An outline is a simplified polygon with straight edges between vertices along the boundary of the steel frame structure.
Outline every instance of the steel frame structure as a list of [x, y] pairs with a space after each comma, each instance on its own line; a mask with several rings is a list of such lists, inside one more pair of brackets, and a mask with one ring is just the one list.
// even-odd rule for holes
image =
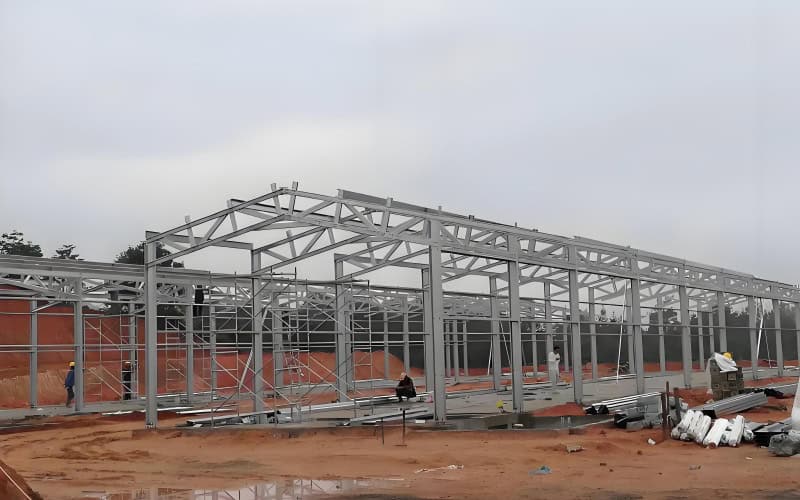
[[[258, 353], [273, 351], [273, 386], [280, 386], [282, 339], [274, 305], [312, 309], [326, 317], [330, 327], [320, 327], [327, 339], [317, 344], [332, 348], [337, 357], [332, 387], [344, 401], [354, 392], [354, 345], [358, 344], [354, 316], [369, 310], [366, 331], [383, 337], [378, 347], [402, 349], [405, 369], [410, 369], [410, 348], [424, 348], [425, 387], [434, 394], [434, 416], [439, 423], [447, 419], [446, 377], [459, 377], [461, 359], [468, 375], [468, 343], [486, 342], [495, 389], [501, 389], [502, 366], [510, 365], [513, 409], [522, 412], [526, 342], [533, 371], [556, 341], [565, 345], [565, 368], [571, 369], [575, 402], [583, 400], [583, 380], [599, 379], [597, 345], [603, 325], [619, 325], [620, 353], [624, 338], [639, 392], [644, 391], [645, 338], [657, 335], [660, 372], [666, 373], [665, 343], [679, 340], [684, 381], [690, 387], [697, 343], [701, 360], [706, 347], [726, 351], [730, 329], [725, 322], [728, 308], [746, 307], [752, 369], [757, 371], [756, 340], [758, 307], [765, 299], [776, 311], [792, 303], [796, 325], [800, 324], [800, 290], [794, 286], [757, 278], [752, 275], [580, 237], [565, 237], [505, 224], [347, 191], [330, 196], [300, 191], [295, 183], [291, 188], [272, 186], [270, 193], [248, 200], [230, 199], [225, 209], [162, 232], [146, 232], [144, 266], [0, 256], [0, 285], [11, 285], [0, 297], [30, 300], [32, 316], [53, 303], [74, 304], [77, 407], [83, 407], [84, 351], [83, 304], [127, 305], [130, 317], [144, 319], [144, 341], [127, 346], [133, 352], [144, 351], [147, 427], [157, 426], [158, 369], [159, 337], [159, 306], [183, 307], [186, 338], [180, 343], [190, 372], [195, 353], [208, 347], [213, 364], [220, 313], [209, 313], [210, 326], [195, 327], [191, 289], [204, 286], [210, 294], [204, 308], [239, 311], [249, 318], [250, 329], [235, 329], [250, 339], [232, 347]], [[212, 247], [242, 251], [250, 262], [250, 273], [238, 275], [162, 267], [163, 263]], [[332, 258], [333, 279], [290, 283], [281, 273], [317, 258]], [[264, 395], [279, 392], [279, 387], [267, 387], [262, 357], [252, 355], [244, 369], [253, 379], [252, 396], [256, 413], [264, 410]], [[393, 268], [416, 274], [419, 286], [384, 286], [365, 281], [377, 271]], [[0, 351], [21, 350], [31, 355], [31, 405], [35, 407], [37, 342], [33, 326], [29, 345], [0, 345]], [[800, 347], [800, 330], [787, 328], [777, 319], [773, 329], [779, 373], [783, 370], [782, 332], [794, 330]], [[185, 398], [195, 397], [194, 374], [186, 372]], [[208, 382], [211, 394], [218, 388], [213, 370]], [[162, 245], [173, 253], [157, 258], [156, 248]], [[616, 322], [603, 319], [607, 309], [618, 315]], [[355, 288], [367, 286], [369, 294], [354, 293]], [[588, 356], [583, 351], [585, 337], [590, 337]], [[473, 331], [477, 323], [487, 324], [485, 331]], [[390, 330], [391, 317], [403, 327]], [[485, 290], [470, 290], [477, 279]], [[584, 374], [584, 361], [589, 360], [590, 374]], [[132, 320], [134, 340], [138, 322]]]

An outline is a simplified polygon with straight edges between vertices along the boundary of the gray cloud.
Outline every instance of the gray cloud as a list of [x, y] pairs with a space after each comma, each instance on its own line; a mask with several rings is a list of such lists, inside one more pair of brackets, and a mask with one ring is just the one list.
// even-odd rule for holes
[[796, 171], [800, 70], [794, 60], [800, 44], [800, 5], [792, 2], [721, 1], [644, 3], [631, 1], [601, 2], [207, 2], [100, 3], [2, 3], [0, 13], [0, 229], [19, 228], [50, 251], [64, 241], [76, 242], [85, 257], [106, 261], [148, 229], [164, 229], [179, 224], [187, 213], [198, 217], [222, 207], [228, 197], [249, 197], [297, 179], [304, 189], [330, 193], [347, 188], [564, 234], [578, 234], [749, 272], [771, 279], [800, 283], [800, 272], [792, 265], [800, 245], [793, 223]]

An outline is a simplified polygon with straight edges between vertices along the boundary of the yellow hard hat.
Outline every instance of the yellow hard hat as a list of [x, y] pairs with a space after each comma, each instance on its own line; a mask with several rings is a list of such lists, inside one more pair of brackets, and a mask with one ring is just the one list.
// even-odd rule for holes
[[726, 352], [722, 355], [725, 357], [730, 360], [732, 360], [732, 354], [730, 352]]
[[71, 367], [74, 367], [75, 366], [75, 362], [73, 361], [69, 363], [70, 368]]

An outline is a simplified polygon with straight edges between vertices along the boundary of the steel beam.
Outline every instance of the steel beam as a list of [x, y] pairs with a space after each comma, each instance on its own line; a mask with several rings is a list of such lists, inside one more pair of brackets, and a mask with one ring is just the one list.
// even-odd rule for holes
[[217, 395], [218, 383], [218, 378], [217, 374], [219, 369], [217, 365], [217, 336], [216, 313], [216, 307], [210, 304], [209, 309], [209, 344], [211, 364], [210, 382], [212, 398], [213, 398]]
[[462, 321], [462, 333], [463, 343], [462, 347], [463, 355], [463, 360], [464, 376], [468, 377], [469, 375], [468, 347], [468, 331], [467, 320]]
[[[185, 334], [186, 350], [186, 367], [185, 371], [186, 381], [186, 400], [188, 404], [192, 402], [194, 391], [194, 326], [193, 303], [184, 307]], [[187, 287], [187, 297], [191, 297], [190, 289]]]
[[30, 326], [29, 339], [30, 347], [29, 370], [29, 403], [31, 408], [38, 407], [38, 350], [39, 346], [38, 339], [38, 312], [36, 312], [37, 304], [37, 300], [30, 300]]
[[663, 326], [664, 321], [663, 310], [663, 302], [661, 296], [657, 300], [657, 319], [658, 325], [657, 329], [658, 337], [659, 360], [660, 372], [662, 375], [666, 374], [667, 369], [666, 360], [665, 337], [666, 330]]
[[336, 307], [336, 337], [335, 346], [336, 368], [336, 380], [338, 399], [340, 403], [348, 400], [346, 395], [350, 388], [348, 383], [351, 360], [351, 354], [348, 350], [348, 345], [347, 338], [348, 334], [345, 289], [341, 281], [343, 273], [343, 264], [341, 261], [335, 261], [336, 293], [335, 301]]
[[430, 271], [429, 269], [421, 269], [421, 282], [423, 298], [423, 329], [424, 365], [424, 371], [426, 390], [431, 391], [435, 390], [435, 359], [433, 335], [433, 322]]
[[701, 369], [705, 367], [705, 350], [703, 338], [703, 323], [702, 312], [698, 309], [697, 316], [697, 323], [698, 341], [698, 345], [699, 357]]
[[403, 355], [404, 371], [410, 374], [410, 344], [409, 321], [409, 310], [408, 297], [402, 297], [401, 310], [403, 325]]
[[[84, 410], [85, 398], [85, 351], [85, 342], [83, 312], [83, 300], [77, 300], [74, 304], [74, 317], [73, 328], [75, 344], [75, 410], [80, 411]], [[82, 280], [79, 279], [75, 281], [75, 290], [77, 295], [81, 296]]]
[[389, 321], [388, 312], [384, 311], [383, 314], [383, 333], [384, 365], [384, 379], [391, 380], [391, 375], [389, 372], [389, 329]]
[[[263, 329], [264, 317], [263, 294], [263, 283], [261, 277], [253, 277], [251, 286], [252, 294], [251, 308], [252, 326], [252, 336], [253, 382], [253, 409], [258, 424], [264, 423], [264, 392]], [[251, 268], [253, 272], [261, 268], [261, 253], [252, 252], [251, 257]]]

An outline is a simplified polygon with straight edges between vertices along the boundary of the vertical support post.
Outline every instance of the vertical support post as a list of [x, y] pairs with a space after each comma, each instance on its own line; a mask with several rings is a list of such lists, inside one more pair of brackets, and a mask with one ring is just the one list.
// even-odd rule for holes
[[384, 363], [384, 379], [390, 380], [392, 376], [389, 372], [390, 351], [389, 353], [389, 318], [388, 311], [384, 310], [383, 315], [383, 327], [384, 335], [383, 333]]
[[531, 353], [533, 377], [538, 375], [538, 348], [536, 330], [536, 325], [535, 321], [530, 323], [531, 329]]
[[589, 313], [590, 325], [589, 323], [590, 345], [591, 377], [594, 380], [598, 379], [598, 356], [597, 349], [596, 326], [596, 320], [595, 297], [593, 286], [588, 288]]
[[[186, 384], [186, 402], [190, 404], [194, 393], [194, 325], [193, 304], [190, 303], [184, 307], [185, 336], [186, 354], [186, 366], [185, 370]], [[186, 296], [191, 299], [191, 290], [188, 286], [186, 289]]]
[[715, 338], [713, 326], [713, 321], [711, 316], [709, 312], [708, 321], [705, 322], [708, 327], [709, 339], [709, 356], [715, 352], [716, 352]]
[[283, 344], [283, 319], [280, 307], [280, 292], [273, 292], [271, 299], [271, 327], [272, 339], [273, 361], [273, 384], [276, 389], [284, 386], [285, 379], [284, 362], [284, 358], [285, 354]]
[[458, 328], [459, 322], [458, 320], [451, 320], [450, 323], [452, 355], [454, 379], [458, 383], [460, 379], [460, 363], [459, 346], [460, 344], [458, 340], [459, 338]]
[[30, 301], [30, 325], [29, 340], [30, 348], [29, 371], [29, 403], [31, 408], [38, 407], [38, 312], [35, 312], [38, 304], [35, 299]]
[[[252, 294], [252, 303], [251, 307], [252, 319], [252, 334], [253, 370], [254, 374], [253, 379], [253, 390], [255, 419], [258, 424], [264, 423], [264, 397], [263, 332], [264, 315], [263, 298], [263, 284], [260, 276], [256, 276], [251, 279]], [[251, 255], [251, 271], [255, 274], [261, 267], [261, 252], [253, 252]]]
[[718, 291], [716, 295], [717, 297], [718, 318], [719, 332], [719, 337], [720, 349], [724, 352], [728, 351], [727, 340], [726, 315], [726, 305], [724, 292]]
[[464, 376], [469, 376], [468, 348], [468, 323], [466, 319], [462, 323], [462, 333], [463, 343], [462, 347], [463, 355], [463, 360]]
[[689, 320], [689, 311], [687, 290], [685, 285], [680, 285], [679, 288], [681, 335], [682, 359], [684, 382], [685, 388], [691, 388], [692, 380], [692, 355]]
[[75, 411], [82, 411], [84, 408], [85, 400], [84, 396], [85, 380], [84, 374], [85, 368], [84, 364], [85, 338], [84, 334], [83, 303], [82, 298], [83, 294], [82, 285], [82, 279], [78, 278], [75, 282], [75, 294], [79, 297], [74, 304], [74, 317], [73, 330], [76, 349], [75, 358]]
[[434, 391], [435, 379], [435, 361], [433, 335], [433, 324], [430, 271], [429, 269], [421, 269], [421, 279], [423, 294], [423, 327], [424, 367], [424, 371], [426, 390], [430, 392]]
[[747, 299], [748, 303], [748, 316], [750, 344], [750, 350], [751, 368], [753, 380], [758, 379], [758, 360], [757, 321], [756, 303], [754, 297], [748, 295]]
[[494, 277], [490, 277], [490, 286], [491, 328], [491, 346], [493, 382], [494, 390], [498, 391], [501, 389], [502, 365], [502, 357], [500, 331], [500, 322], [499, 299], [497, 296], [497, 279]]
[[635, 357], [634, 334], [632, 324], [633, 324], [632, 311], [632, 293], [629, 287], [626, 292], [626, 303], [624, 315], [627, 320], [625, 323], [627, 350], [627, 358], [630, 370], [635, 370]]
[[[509, 320], [511, 339], [511, 353], [512, 393], [513, 411], [520, 414], [524, 410], [522, 359], [521, 311], [520, 304], [520, 277], [518, 261], [512, 260], [507, 263], [508, 274], [509, 306]], [[516, 236], [508, 236], [508, 245], [510, 253], [515, 254], [519, 253], [519, 244]]]
[[[569, 280], [570, 328], [571, 326], [572, 348], [572, 358], [573, 378], [574, 400], [577, 404], [582, 404], [583, 400], [583, 376], [582, 351], [580, 321], [579, 290], [578, 277], [577, 268], [568, 270]], [[570, 262], [576, 262], [577, 258], [575, 246], [570, 246]]]
[[[795, 303], [794, 306], [795, 334], [796, 333], [796, 351], [798, 358], [796, 359], [800, 359], [800, 303]], [[799, 366], [800, 365], [800, 361], [798, 361]], [[797, 367], [800, 369], [800, 366]]]
[[156, 401], [158, 383], [157, 358], [157, 308], [156, 293], [157, 289], [156, 276], [156, 265], [149, 263], [156, 258], [156, 243], [145, 243], [145, 250], [145, 329], [145, 353], [146, 375], [145, 381], [146, 385], [146, 428], [156, 428], [158, 423], [157, 408], [157, 399]]
[[698, 352], [700, 368], [702, 371], [705, 367], [704, 359], [705, 357], [705, 350], [703, 336], [703, 322], [702, 313], [698, 305], [697, 316], [697, 325], [698, 347]]
[[631, 284], [631, 324], [633, 331], [634, 353], [634, 365], [636, 372], [636, 381], [637, 393], [641, 394], [645, 392], [645, 370], [643, 350], [643, 337], [641, 321], [640, 294], [640, 282], [637, 276], [630, 280]]
[[218, 384], [217, 347], [217, 335], [216, 314], [216, 310], [215, 306], [211, 305], [209, 307], [209, 336], [211, 367], [210, 379], [212, 398], [216, 397]]
[[553, 334], [554, 328], [551, 322], [553, 318], [552, 310], [551, 289], [551, 285], [549, 281], [544, 281], [545, 312], [546, 352], [546, 360], [550, 353], [554, 351], [554, 338]]
[[451, 324], [449, 320], [445, 320], [443, 328], [444, 334], [444, 346], [445, 352], [444, 356], [445, 362], [445, 377], [450, 377], [453, 373], [452, 367], [451, 350], [452, 339], [450, 334], [451, 330]]
[[444, 371], [444, 342], [443, 319], [444, 312], [443, 303], [443, 294], [441, 266], [441, 248], [440, 244], [441, 232], [441, 222], [433, 218], [430, 222], [430, 232], [431, 244], [429, 248], [430, 290], [431, 301], [432, 329], [434, 349], [434, 417], [437, 422], [446, 422], [446, 395]]
[[781, 378], [784, 374], [784, 357], [782, 341], [781, 301], [778, 299], [773, 299], [774, 331], [775, 337], [777, 369], [777, 376]]
[[409, 310], [408, 297], [403, 297], [401, 309], [403, 325], [403, 355], [404, 371], [408, 373], [410, 372], [410, 345], [409, 322]]
[[657, 298], [657, 318], [658, 326], [657, 328], [659, 345], [659, 361], [660, 373], [665, 376], [666, 373], [666, 360], [665, 337], [665, 329], [663, 325], [664, 321], [663, 310], [663, 299], [660, 297]]
[[336, 370], [336, 383], [339, 402], [347, 401], [346, 395], [350, 387], [349, 382], [350, 354], [348, 350], [347, 334], [348, 336], [346, 305], [345, 288], [341, 281], [343, 276], [343, 261], [335, 261], [336, 295], [335, 300], [336, 306], [336, 321], [337, 325], [336, 329], [335, 348]]

